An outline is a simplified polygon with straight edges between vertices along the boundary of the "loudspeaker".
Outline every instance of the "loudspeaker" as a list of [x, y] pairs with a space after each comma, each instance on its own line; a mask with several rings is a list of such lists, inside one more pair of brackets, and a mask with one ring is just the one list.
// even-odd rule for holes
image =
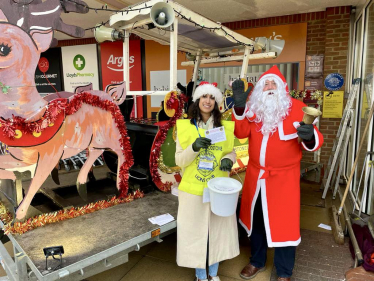
[[112, 28], [108, 28], [102, 25], [100, 26], [95, 28], [94, 30], [94, 34], [95, 38], [98, 43], [101, 43], [105, 41], [110, 41], [112, 42], [117, 40], [121, 40], [123, 38], [123, 34], [120, 32]]
[[175, 13], [173, 9], [169, 4], [163, 2], [159, 2], [154, 5], [153, 5], [151, 9], [150, 14], [151, 19], [155, 26], [159, 27], [160, 28], [166, 28], [170, 26], [174, 21], [175, 17]]
[[285, 40], [272, 40], [265, 37], [257, 37], [255, 40], [255, 42], [264, 50], [262, 51], [271, 52], [276, 52], [278, 57], [280, 55], [283, 49], [285, 44]]
[[269, 47], [269, 51], [272, 52], [276, 52], [277, 54], [277, 56], [279, 56], [284, 48], [285, 44], [285, 40], [268, 40]]

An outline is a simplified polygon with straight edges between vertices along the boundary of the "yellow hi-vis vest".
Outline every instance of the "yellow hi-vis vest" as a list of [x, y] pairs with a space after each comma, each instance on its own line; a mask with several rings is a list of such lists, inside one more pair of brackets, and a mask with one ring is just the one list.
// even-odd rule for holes
[[[191, 164], [185, 168], [181, 182], [178, 189], [191, 194], [202, 196], [204, 188], [207, 187], [207, 182], [211, 179], [217, 177], [228, 177], [228, 172], [219, 170], [221, 159], [228, 153], [232, 152], [234, 145], [234, 121], [222, 121], [222, 125], [225, 127], [226, 141], [221, 142], [210, 145], [207, 149], [200, 149], [199, 154]], [[199, 133], [201, 137], [205, 137], [205, 130], [201, 128], [198, 128], [199, 132], [197, 130], [196, 126], [191, 124], [189, 119], [185, 119], [183, 120], [177, 120], [177, 131], [178, 139], [182, 148], [185, 149], [195, 141], [199, 137]], [[213, 160], [213, 170], [199, 169], [199, 162], [201, 157], [205, 157], [207, 156]]]

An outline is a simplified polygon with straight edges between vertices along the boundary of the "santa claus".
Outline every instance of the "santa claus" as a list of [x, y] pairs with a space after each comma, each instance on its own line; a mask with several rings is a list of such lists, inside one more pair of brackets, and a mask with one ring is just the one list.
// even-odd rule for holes
[[[242, 271], [240, 275], [245, 279], [250, 279], [254, 277], [260, 272], [265, 270], [267, 247], [275, 247], [274, 263], [278, 274], [278, 280], [290, 280], [294, 264], [296, 246], [301, 242], [300, 231], [300, 161], [302, 157], [302, 148], [309, 151], [315, 151], [323, 145], [323, 137], [314, 125], [307, 125], [302, 122], [303, 114], [302, 108], [306, 106], [302, 101], [291, 98], [287, 84], [284, 77], [275, 65], [261, 76], [248, 100], [248, 91], [244, 91], [245, 86], [243, 80], [238, 80], [233, 83], [234, 108], [233, 113], [233, 121], [235, 121], [235, 134], [238, 139], [249, 138], [249, 160], [242, 196], [240, 215], [240, 222], [251, 238], [251, 257], [250, 262]], [[299, 136], [302, 141], [298, 141]]]

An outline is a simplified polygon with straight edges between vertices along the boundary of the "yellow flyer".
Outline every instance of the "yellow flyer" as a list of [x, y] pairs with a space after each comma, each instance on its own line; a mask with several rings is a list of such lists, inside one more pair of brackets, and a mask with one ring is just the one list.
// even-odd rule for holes
[[344, 95], [344, 91], [335, 91], [329, 92], [331, 91], [326, 91], [324, 92], [323, 105], [323, 113], [322, 117], [325, 118], [342, 118], [343, 105]]

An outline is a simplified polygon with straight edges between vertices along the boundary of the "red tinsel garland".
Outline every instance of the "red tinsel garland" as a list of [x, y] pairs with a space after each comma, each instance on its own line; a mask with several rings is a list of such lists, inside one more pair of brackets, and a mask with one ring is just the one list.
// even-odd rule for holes
[[117, 104], [109, 100], [101, 100], [99, 96], [96, 96], [86, 92], [84, 92], [75, 96], [69, 103], [65, 110], [67, 115], [73, 114], [79, 110], [83, 104], [87, 104], [96, 107], [100, 108], [111, 113], [112, 117], [116, 124], [116, 126], [120, 133], [121, 137], [120, 139], [121, 149], [125, 159], [124, 163], [121, 166], [119, 172], [120, 184], [119, 182], [120, 192], [120, 197], [126, 196], [128, 189], [129, 170], [133, 163], [133, 159], [131, 147], [125, 124], [124, 118]]
[[[133, 200], [144, 197], [144, 193], [137, 191], [132, 194], [127, 195], [126, 197], [120, 198], [113, 197], [112, 199], [108, 200], [102, 200], [95, 203], [91, 203], [81, 207], [74, 208], [61, 210], [53, 213], [48, 213], [44, 214], [31, 218], [24, 222], [16, 222], [13, 226], [11, 225], [12, 219], [12, 215], [8, 212], [4, 212], [0, 215], [0, 219], [6, 224], [4, 228], [5, 234], [11, 233], [12, 234], [22, 234], [33, 229], [44, 226], [45, 225], [54, 223], [81, 216], [85, 214], [93, 213], [93, 212], [104, 209], [120, 204], [132, 202]], [[5, 206], [0, 203], [0, 209], [5, 210]]]
[[83, 93], [76, 94], [69, 103], [66, 99], [58, 99], [49, 103], [43, 116], [43, 117], [36, 121], [28, 122], [25, 118], [14, 116], [10, 119], [4, 120], [5, 119], [0, 120], [1, 125], [1, 129], [10, 139], [14, 139], [15, 135], [15, 128], [21, 128], [22, 133], [29, 134], [35, 132], [42, 132], [49, 124], [54, 123], [58, 115], [61, 111], [65, 111], [66, 116], [73, 114], [79, 110], [84, 103], [110, 112], [118, 130], [119, 130], [121, 136], [120, 140], [121, 149], [126, 161], [121, 166], [119, 172], [120, 184], [119, 182], [120, 192], [121, 190], [120, 197], [126, 196], [128, 189], [129, 170], [133, 163], [133, 159], [131, 147], [125, 124], [124, 118], [117, 104], [109, 100], [102, 100], [100, 97], [87, 92], [81, 92]]
[[0, 119], [1, 129], [6, 136], [11, 139], [15, 139], [14, 138], [16, 134], [15, 132], [16, 128], [20, 128], [23, 134], [31, 134], [36, 131], [37, 133], [41, 132], [51, 124], [55, 122], [58, 116], [61, 111], [65, 110], [67, 104], [67, 100], [63, 99], [56, 99], [58, 100], [51, 101], [48, 105], [45, 112], [41, 118], [37, 121], [29, 122], [24, 118], [18, 116], [14, 116], [9, 119]]
[[[153, 181], [160, 190], [166, 192], [171, 190], [172, 182], [167, 182], [163, 183], [160, 175], [158, 171], [158, 160], [161, 151], [161, 147], [165, 140], [168, 132], [171, 128], [175, 126], [177, 120], [182, 116], [184, 105], [186, 98], [182, 93], [179, 97], [178, 109], [172, 118], [164, 126], [160, 127], [158, 134], [160, 137], [155, 140], [154, 148], [151, 152], [150, 157], [150, 170]], [[177, 96], [173, 95], [170, 99], [174, 100], [170, 102], [171, 103], [167, 102], [167, 106], [174, 104], [178, 98]]]

